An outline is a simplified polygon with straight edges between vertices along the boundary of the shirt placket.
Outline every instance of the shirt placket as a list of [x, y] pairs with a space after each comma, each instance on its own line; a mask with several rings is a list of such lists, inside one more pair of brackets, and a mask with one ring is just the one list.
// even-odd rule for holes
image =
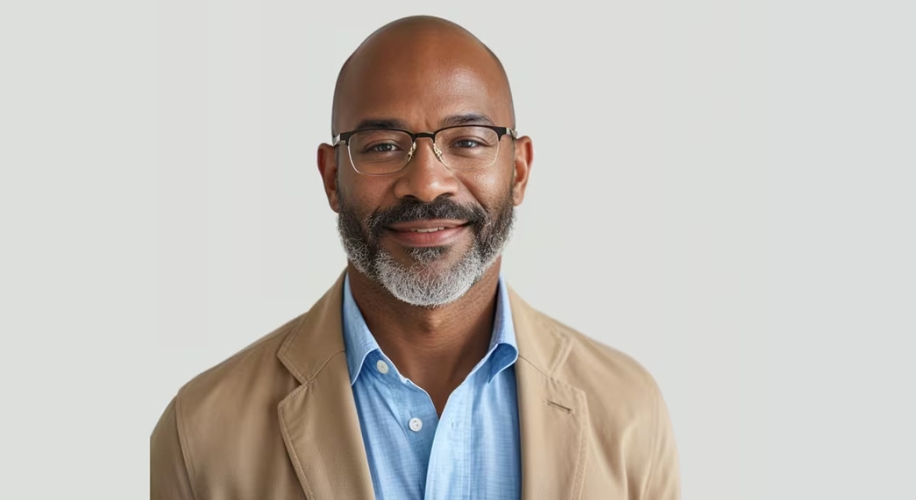
[[419, 491], [424, 491], [431, 449], [440, 423], [432, 402], [426, 392], [408, 380], [398, 381], [403, 397], [403, 403], [399, 410], [399, 425], [404, 431], [411, 448], [416, 459], [418, 484]]
[[429, 471], [427, 477], [426, 500], [449, 500], [468, 499], [470, 491], [470, 455], [468, 445], [469, 392], [472, 388], [472, 376], [453, 391], [443, 412], [433, 443], [429, 463]]
[[407, 458], [401, 455], [399, 461], [403, 467], [409, 467], [415, 490], [421, 499], [425, 488], [430, 452], [439, 422], [434, 406], [426, 392], [398, 373], [392, 362], [378, 352], [377, 370], [382, 382], [388, 387], [390, 395], [388, 399], [391, 413], [410, 451]]

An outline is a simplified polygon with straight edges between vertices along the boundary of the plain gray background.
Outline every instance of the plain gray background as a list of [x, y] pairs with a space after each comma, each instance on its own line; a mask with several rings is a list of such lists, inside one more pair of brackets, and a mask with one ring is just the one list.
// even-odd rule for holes
[[315, 146], [329, 140], [330, 103], [336, 74], [345, 58], [374, 29], [405, 14], [438, 14], [469, 28], [501, 57], [513, 87], [519, 130], [534, 139], [535, 157], [529, 189], [504, 260], [504, 275], [527, 301], [569, 325], [635, 357], [655, 375], [671, 411], [680, 453], [684, 499], [914, 498], [916, 389], [911, 337], [916, 333], [914, 213], [914, 13], [905, 2], [629, 2], [606, 4], [566, 1], [537, 7], [521, 2], [288, 2], [239, 0], [216, 2], [9, 2], [0, 7], [0, 167], [2, 387], [2, 498], [48, 498], [90, 491], [93, 498], [144, 498], [147, 494], [149, 433], [180, 385], [311, 306], [346, 264], [315, 165]]

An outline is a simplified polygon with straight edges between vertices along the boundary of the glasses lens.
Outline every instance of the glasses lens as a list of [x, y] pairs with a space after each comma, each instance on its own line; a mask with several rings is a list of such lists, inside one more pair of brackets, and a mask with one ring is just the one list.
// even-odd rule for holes
[[406, 165], [412, 142], [411, 136], [403, 132], [388, 130], [367, 130], [358, 132], [350, 137], [348, 141], [348, 148], [354, 168], [361, 173], [373, 175], [387, 174], [398, 171]]
[[470, 126], [464, 126], [442, 130], [436, 137], [437, 146], [442, 152], [442, 160], [450, 169], [463, 170], [487, 167], [495, 162], [499, 147], [499, 137], [496, 132], [486, 127]]

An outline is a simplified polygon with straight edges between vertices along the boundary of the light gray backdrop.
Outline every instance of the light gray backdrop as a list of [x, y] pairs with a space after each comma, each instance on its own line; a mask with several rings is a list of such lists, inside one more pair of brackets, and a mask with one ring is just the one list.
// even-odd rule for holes
[[669, 405], [680, 450], [684, 499], [901, 498], [913, 495], [914, 436], [914, 267], [913, 42], [904, 3], [792, 2], [780, 7], [722, 1], [597, 3], [566, 1], [537, 6], [520, 2], [169, 2], [154, 4], [107, 2], [62, 3], [48, 8], [8, 5], [0, 9], [4, 55], [2, 176], [3, 276], [3, 442], [14, 468], [0, 485], [4, 498], [47, 498], [91, 490], [94, 498], [141, 498], [146, 495], [148, 437], [161, 412], [183, 383], [310, 307], [346, 265], [315, 165], [315, 146], [328, 140], [332, 90], [341, 63], [372, 30], [400, 16], [433, 13], [471, 29], [501, 57], [513, 86], [519, 131], [534, 138], [535, 157], [529, 190], [502, 268], [509, 281], [530, 303], [575, 328], [635, 357], [654, 374]]
[[762, 447], [764, 334], [764, 201], [762, 28], [757, 10], [732, 7], [717, 14], [712, 6], [672, 6], [662, 13], [653, 3], [594, 7], [559, 5], [529, 13], [509, 3], [455, 3], [428, 9], [385, 4], [326, 4], [323, 9], [301, 3], [258, 7], [260, 2], [237, 2], [209, 9], [177, 5], [160, 27], [170, 37], [160, 40], [160, 322], [155, 353], [163, 364], [148, 402], [150, 427], [182, 382], [308, 308], [339, 275], [345, 261], [315, 165], [315, 146], [330, 139], [330, 104], [337, 71], [350, 52], [375, 28], [402, 15], [432, 12], [464, 25], [491, 47], [504, 62], [514, 92], [518, 130], [534, 138], [535, 158], [527, 199], [518, 212], [518, 227], [503, 260], [506, 278], [532, 304], [577, 329], [633, 355], [655, 375], [669, 404], [683, 459], [684, 489], [692, 498], [730, 497], [751, 480], [746, 462], [761, 460], [753, 450]]

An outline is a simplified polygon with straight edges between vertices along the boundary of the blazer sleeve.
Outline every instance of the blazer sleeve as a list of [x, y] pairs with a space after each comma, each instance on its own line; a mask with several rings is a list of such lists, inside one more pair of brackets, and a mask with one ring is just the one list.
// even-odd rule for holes
[[653, 413], [654, 433], [649, 469], [649, 473], [641, 499], [664, 500], [680, 500], [680, 480], [679, 461], [670, 417], [665, 403], [659, 391], [656, 391]]
[[151, 436], [150, 445], [150, 500], [195, 500], [191, 485], [178, 430], [177, 395], [170, 403], [160, 418]]

